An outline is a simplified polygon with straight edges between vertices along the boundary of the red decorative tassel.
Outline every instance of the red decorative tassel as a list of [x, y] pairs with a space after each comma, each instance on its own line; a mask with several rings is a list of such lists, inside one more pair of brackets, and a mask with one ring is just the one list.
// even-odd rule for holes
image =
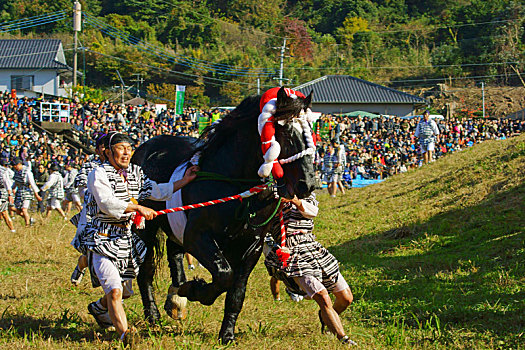
[[276, 253], [279, 259], [283, 264], [283, 267], [287, 267], [288, 266], [287, 261], [290, 257], [290, 250], [286, 247], [282, 247], [278, 249], [277, 249]]
[[136, 211], [133, 220], [133, 222], [137, 228], [138, 229], [144, 229], [145, 227], [145, 218], [139, 213], [137, 212]]
[[272, 173], [274, 177], [275, 178], [279, 178], [279, 179], [283, 177], [284, 176], [284, 172], [281, 165], [277, 162], [273, 164]]

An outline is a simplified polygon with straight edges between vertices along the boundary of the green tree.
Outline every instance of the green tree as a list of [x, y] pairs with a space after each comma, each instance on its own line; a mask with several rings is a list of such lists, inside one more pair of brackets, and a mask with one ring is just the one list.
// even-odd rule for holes
[[337, 33], [341, 40], [347, 43], [347, 45], [351, 45], [351, 44], [354, 39], [354, 34], [361, 32], [366, 32], [370, 31], [369, 27], [369, 23], [366, 19], [359, 17], [351, 16], [353, 17], [347, 17], [343, 22], [343, 26], [337, 29]]
[[242, 101], [244, 97], [242, 94], [242, 89], [243, 91], [241, 84], [240, 84], [233, 82], [228, 82], [223, 84], [220, 90], [220, 94], [225, 97], [225, 101], [228, 105], [232, 106], [236, 106], [237, 105]]
[[193, 48], [204, 47], [211, 49], [215, 48], [218, 34], [216, 21], [212, 19], [206, 7], [201, 6], [196, 8], [187, 2], [181, 2], [178, 6], [171, 8], [169, 12], [165, 14], [165, 21], [158, 25], [159, 29], [159, 38], [163, 43], [173, 45], [177, 51], [180, 46]]
[[206, 108], [210, 107], [210, 98], [205, 95], [205, 89], [203, 85], [195, 85], [193, 86], [187, 86], [185, 94], [186, 95], [185, 100], [187, 100], [189, 105], [193, 107], [202, 108]]
[[[168, 108], [175, 108], [176, 92], [176, 85], [164, 83], [158, 84], [149, 84], [147, 87], [147, 92], [151, 97], [151, 101], [158, 103], [167, 104]], [[154, 98], [159, 97], [160, 99]]]

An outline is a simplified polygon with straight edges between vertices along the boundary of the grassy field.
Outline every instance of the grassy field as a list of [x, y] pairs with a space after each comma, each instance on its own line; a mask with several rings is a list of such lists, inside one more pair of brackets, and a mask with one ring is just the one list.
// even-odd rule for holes
[[[349, 334], [364, 349], [525, 349], [525, 135], [511, 140], [487, 142], [403, 175], [395, 176], [378, 185], [353, 190], [335, 199], [320, 193], [321, 211], [315, 229], [319, 239], [340, 260], [342, 272], [354, 291], [355, 301], [343, 315], [343, 322]], [[78, 256], [69, 243], [73, 235], [72, 226], [55, 216], [47, 224], [39, 218], [37, 225], [29, 229], [22, 227], [20, 218], [16, 218], [17, 233], [12, 235], [2, 223], [0, 232], [0, 349], [109, 349], [119, 347], [114, 334], [101, 331], [87, 312], [86, 305], [99, 297], [101, 292], [90, 287], [87, 278], [78, 289], [70, 286], [69, 277]], [[238, 322], [236, 345], [224, 346], [216, 341], [222, 317], [223, 296], [211, 308], [191, 303], [189, 316], [182, 324], [164, 316], [162, 327], [151, 328], [142, 321], [142, 310], [138, 294], [125, 302], [128, 317], [141, 331], [140, 349], [220, 349], [227, 348], [250, 349], [335, 349], [341, 347], [334, 337], [320, 334], [315, 303], [311, 301], [295, 303], [286, 298], [281, 302], [274, 302], [269, 291], [268, 278], [261, 260], [250, 278], [245, 305]], [[167, 270], [165, 265], [157, 282], [157, 299], [162, 305], [168, 286]], [[188, 272], [189, 277], [197, 275], [208, 278], [208, 274], [201, 268]]]

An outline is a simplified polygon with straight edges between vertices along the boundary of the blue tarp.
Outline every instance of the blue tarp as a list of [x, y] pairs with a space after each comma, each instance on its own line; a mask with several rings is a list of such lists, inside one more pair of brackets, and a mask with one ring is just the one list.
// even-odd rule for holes
[[[373, 180], [361, 179], [363, 180], [354, 179], [352, 183], [352, 188], [357, 188], [366, 187], [366, 186], [382, 182], [383, 181], [382, 179], [378, 180]], [[322, 188], [327, 188], [327, 187], [326, 183], [323, 183]]]
[[383, 181], [382, 179], [376, 180], [372, 180], [364, 179], [362, 180], [354, 179], [352, 185], [353, 188], [359, 188], [374, 184], [379, 183]]
[[[352, 188], [359, 188], [374, 184], [379, 183], [383, 181], [383, 179], [365, 179], [360, 175], [358, 175], [357, 178], [352, 180]], [[347, 173], [343, 175], [343, 179], [348, 183], [349, 183], [350, 174]], [[328, 186], [323, 182], [323, 186], [321, 187], [325, 188]]]

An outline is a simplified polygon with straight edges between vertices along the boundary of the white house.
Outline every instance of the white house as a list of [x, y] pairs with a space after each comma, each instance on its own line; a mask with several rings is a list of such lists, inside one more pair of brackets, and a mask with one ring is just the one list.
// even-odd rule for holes
[[19, 97], [24, 96], [32, 97], [39, 96], [43, 94], [57, 96], [66, 96], [66, 88], [68, 85], [64, 76], [67, 74], [71, 80], [71, 69], [67, 64], [65, 59], [63, 47], [61, 41], [57, 39], [2, 39], [0, 42], [0, 91], [10, 91], [14, 89]]

